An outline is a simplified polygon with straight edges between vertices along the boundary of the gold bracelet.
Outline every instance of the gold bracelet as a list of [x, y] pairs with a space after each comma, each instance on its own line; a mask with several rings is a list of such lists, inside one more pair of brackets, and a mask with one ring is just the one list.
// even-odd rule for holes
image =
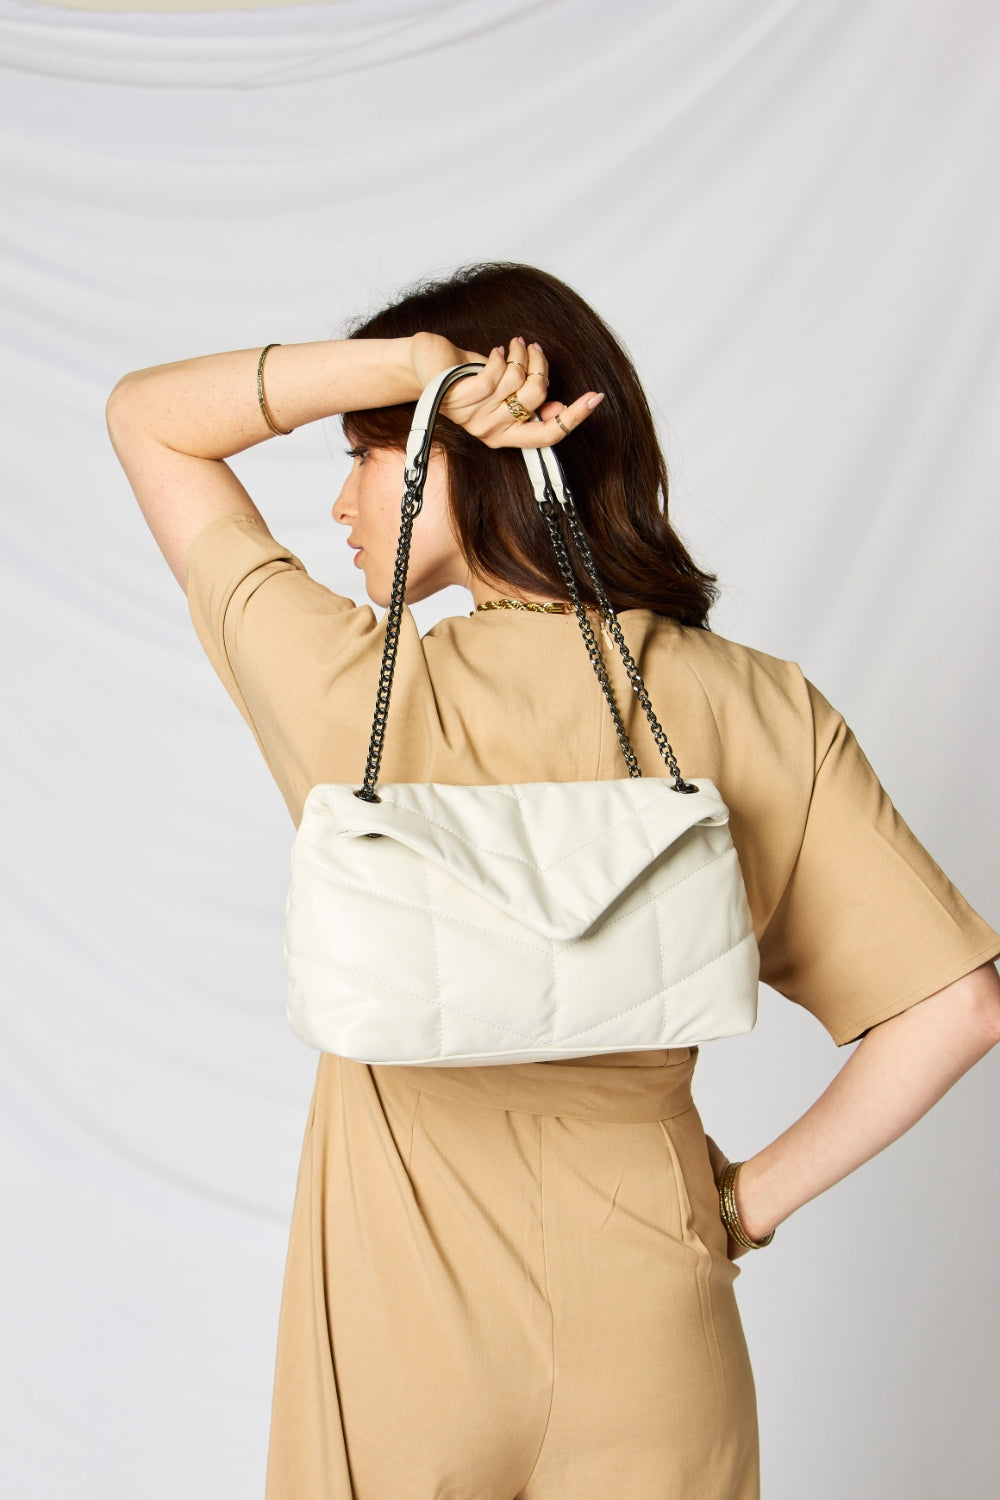
[[263, 348], [259, 357], [257, 369], [257, 393], [260, 410], [266, 424], [274, 435], [290, 435], [295, 429], [280, 429], [273, 421], [267, 406], [264, 393], [263, 378], [264, 362], [269, 351], [274, 347], [280, 347], [280, 344], [272, 343]]
[[740, 1218], [735, 1199], [735, 1184], [744, 1162], [728, 1162], [719, 1179], [718, 1184], [721, 1219], [732, 1239], [743, 1248], [754, 1249], [762, 1248], [770, 1244], [774, 1237], [774, 1230], [759, 1240], [752, 1239], [744, 1227]]

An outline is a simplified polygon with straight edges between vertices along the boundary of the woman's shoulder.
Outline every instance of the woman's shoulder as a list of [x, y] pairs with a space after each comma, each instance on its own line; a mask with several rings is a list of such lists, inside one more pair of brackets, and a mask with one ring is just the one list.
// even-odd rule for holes
[[[713, 722], [727, 740], [755, 723], [812, 750], [817, 706], [826, 703], [806, 679], [799, 665], [707, 630], [697, 629], [646, 608], [621, 611], [622, 633], [655, 702], [668, 701], [682, 720]], [[512, 676], [526, 687], [536, 680], [580, 681], [587, 670], [587, 658], [575, 619], [509, 612], [505, 616], [481, 614], [471, 617], [448, 616], [424, 634], [421, 644], [428, 677], [446, 684], [458, 669], [463, 676], [479, 674], [495, 687]], [[622, 670], [615, 645], [605, 630], [598, 633], [603, 654], [614, 677]]]
[[782, 712], [813, 720], [818, 702], [824, 702], [797, 663], [734, 640], [710, 630], [683, 625], [675, 619], [644, 610], [623, 611], [623, 629], [628, 641], [634, 637], [636, 646], [649, 661], [651, 671], [671, 665], [695, 678], [710, 701], [744, 711], [753, 705], [766, 712]]

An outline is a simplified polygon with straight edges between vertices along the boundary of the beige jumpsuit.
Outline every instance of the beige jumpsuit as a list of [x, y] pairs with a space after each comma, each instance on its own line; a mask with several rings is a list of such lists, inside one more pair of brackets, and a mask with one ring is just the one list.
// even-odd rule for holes
[[[755, 1500], [759, 1493], [754, 1390], [701, 1122], [689, 1092], [696, 1051], [686, 1049], [479, 1069], [370, 1067], [322, 1054], [300, 1163], [279, 1332], [266, 1500]], [[794, 666], [645, 611], [624, 611], [621, 625], [686, 773], [713, 779], [728, 804], [760, 947], [763, 980], [813, 1013], [841, 1045], [1000, 953], [1000, 937], [970, 909], [897, 815], [843, 720]], [[212, 663], [250, 725], [296, 822], [312, 784], [361, 781], [383, 636], [374, 613], [322, 588], [257, 521], [234, 516], [209, 525], [190, 550], [187, 583], [193, 620]], [[421, 639], [406, 611], [387, 734], [383, 780], [480, 784], [621, 777], [625, 773], [613, 727], [573, 617], [501, 612], [445, 620]], [[664, 770], [619, 664], [605, 655], [645, 775]]]

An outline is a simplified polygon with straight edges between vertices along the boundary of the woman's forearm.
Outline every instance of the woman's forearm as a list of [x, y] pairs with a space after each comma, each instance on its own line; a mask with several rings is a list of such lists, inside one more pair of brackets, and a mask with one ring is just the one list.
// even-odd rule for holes
[[[106, 404], [109, 435], [145, 518], [178, 581], [184, 585], [188, 550], [203, 528], [218, 519], [239, 514], [262, 520], [251, 498], [225, 460], [273, 436], [261, 412], [257, 388], [259, 348], [205, 356], [131, 372], [119, 381]], [[416, 400], [429, 377], [465, 358], [447, 339], [421, 332], [411, 338], [391, 340], [346, 340], [276, 346], [268, 353], [264, 371], [264, 397], [274, 426], [286, 431], [337, 413]]]
[[[273, 436], [262, 416], [257, 395], [258, 348], [203, 356], [132, 372], [121, 379], [109, 402], [109, 421], [119, 430], [128, 425], [145, 443], [154, 442], [179, 453], [207, 459], [225, 459]], [[422, 389], [411, 361], [412, 338], [389, 340], [340, 340], [275, 346], [267, 355], [264, 372], [265, 400], [275, 426], [288, 430], [348, 410], [397, 404], [416, 399]]]
[[799, 1207], [840, 1180], [906, 1132], [977, 1061], [1000, 1040], [1000, 979], [994, 966], [988, 963], [936, 994], [869, 1031], [818, 1101], [773, 1143], [746, 1161], [738, 1179], [737, 1204], [744, 1225], [751, 1237], [761, 1238]]

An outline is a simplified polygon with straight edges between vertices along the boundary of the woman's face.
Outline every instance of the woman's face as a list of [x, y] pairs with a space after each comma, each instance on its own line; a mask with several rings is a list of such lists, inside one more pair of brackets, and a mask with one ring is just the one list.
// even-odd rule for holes
[[[389, 604], [399, 530], [405, 455], [399, 450], [357, 448], [350, 450], [354, 465], [331, 511], [335, 521], [351, 528], [347, 543], [356, 550], [355, 563], [364, 573], [366, 590], [372, 602], [382, 607]], [[412, 604], [453, 583], [468, 587], [469, 571], [451, 527], [445, 460], [432, 450], [421, 510], [415, 521], [407, 578], [406, 601]]]

